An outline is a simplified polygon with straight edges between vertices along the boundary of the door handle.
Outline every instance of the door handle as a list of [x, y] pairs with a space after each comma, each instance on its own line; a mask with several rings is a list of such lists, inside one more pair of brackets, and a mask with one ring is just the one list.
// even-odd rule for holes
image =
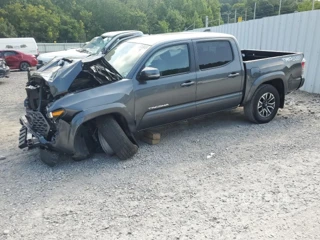
[[181, 87], [187, 87], [195, 84], [195, 82], [193, 81], [188, 81], [186, 82], [181, 84]]
[[228, 78], [232, 78], [236, 77], [240, 75], [240, 73], [232, 73], [228, 75]]

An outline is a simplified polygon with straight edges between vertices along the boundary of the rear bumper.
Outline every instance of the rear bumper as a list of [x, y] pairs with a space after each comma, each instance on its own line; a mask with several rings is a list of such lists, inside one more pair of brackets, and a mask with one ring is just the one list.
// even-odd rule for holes
[[10, 68], [8, 67], [4, 68], [5, 69], [1, 68], [0, 71], [0, 78], [9, 77], [10, 73]]
[[305, 78], [303, 77], [302, 76], [300, 84], [298, 88], [298, 89], [302, 87], [303, 86], [305, 82]]

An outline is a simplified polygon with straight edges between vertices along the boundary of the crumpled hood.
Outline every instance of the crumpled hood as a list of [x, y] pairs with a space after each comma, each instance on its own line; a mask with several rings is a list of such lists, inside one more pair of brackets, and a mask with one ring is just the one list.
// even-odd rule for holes
[[80, 52], [76, 50], [78, 49], [68, 49], [70, 50], [52, 52], [40, 54], [37, 58], [37, 59], [42, 61], [45, 63], [46, 63], [52, 60], [53, 58], [58, 57], [70, 58], [77, 59], [84, 58], [90, 55], [89, 54], [88, 52]]
[[94, 55], [96, 56], [91, 56], [84, 59], [76, 59], [56, 58], [46, 65], [39, 69], [31, 75], [31, 78], [37, 78], [44, 79], [49, 87], [51, 93], [53, 97], [63, 94], [67, 93], [71, 85], [79, 74], [83, 71], [85, 71], [89, 74], [95, 79], [97, 79], [100, 84], [104, 84], [103, 79], [106, 83], [109, 82], [116, 81], [122, 79], [122, 76], [105, 60], [103, 56], [99, 55]]

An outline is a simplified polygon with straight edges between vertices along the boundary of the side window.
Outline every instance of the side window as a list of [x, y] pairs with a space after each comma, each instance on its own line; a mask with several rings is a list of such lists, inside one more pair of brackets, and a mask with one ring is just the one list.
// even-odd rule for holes
[[233, 54], [231, 46], [229, 42], [230, 41], [222, 40], [220, 41], [216, 41], [198, 42], [197, 44], [197, 48], [199, 60], [199, 66], [200, 70], [203, 70], [216, 67], [222, 66], [232, 61], [233, 61]]
[[190, 69], [189, 52], [187, 44], [181, 44], [183, 45], [179, 45], [167, 47], [162, 49], [158, 51], [150, 57], [145, 66], [146, 67], [153, 67], [159, 69], [161, 76], [165, 76], [182, 73], [188, 72]]
[[6, 51], [4, 54], [5, 57], [17, 55], [17, 53], [13, 51]]

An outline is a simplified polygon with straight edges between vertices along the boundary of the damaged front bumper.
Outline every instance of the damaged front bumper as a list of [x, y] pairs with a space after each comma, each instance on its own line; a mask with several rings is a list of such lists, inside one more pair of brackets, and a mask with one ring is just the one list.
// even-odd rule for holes
[[[35, 128], [28, 120], [26, 116], [23, 116], [19, 119], [22, 126], [20, 130], [19, 141], [19, 148], [21, 149], [26, 148], [41, 147], [67, 154], [74, 154], [75, 151], [72, 144], [70, 144], [70, 124], [62, 120], [60, 120], [56, 127], [57, 129], [51, 140], [52, 141], [48, 141], [45, 136], [40, 133], [39, 134], [39, 130], [35, 130]], [[40, 130], [44, 130], [41, 127]]]
[[89, 156], [91, 152], [89, 149], [85, 139], [87, 137], [86, 133], [86, 129], [81, 125], [82, 117], [78, 118], [74, 118], [72, 122], [69, 123], [61, 119], [56, 122], [54, 127], [55, 129], [53, 133], [49, 133], [50, 136], [51, 134], [50, 141], [46, 134], [47, 130], [44, 126], [40, 126], [38, 122], [35, 126], [34, 120], [30, 119], [30, 116], [27, 111], [27, 115], [20, 118], [20, 122], [22, 126], [20, 130], [19, 141], [19, 148], [21, 149], [26, 148], [30, 149], [35, 147], [39, 147], [65, 154], [69, 155], [76, 159], [83, 159]]
[[32, 129], [25, 116], [22, 116], [20, 119], [20, 123], [22, 126], [20, 130], [19, 137], [19, 147], [20, 149], [37, 147], [38, 146], [43, 145], [47, 145], [48, 141], [42, 136], [37, 133]]

